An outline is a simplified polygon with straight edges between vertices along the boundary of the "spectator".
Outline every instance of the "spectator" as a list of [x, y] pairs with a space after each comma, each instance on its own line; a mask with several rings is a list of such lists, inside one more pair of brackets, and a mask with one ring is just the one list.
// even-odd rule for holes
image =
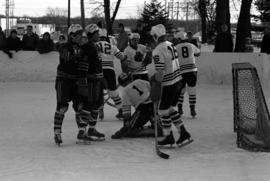
[[66, 43], [66, 37], [64, 35], [60, 35], [58, 41], [55, 45], [57, 51], [59, 51], [59, 49], [61, 45], [61, 44]]
[[18, 51], [22, 49], [22, 44], [20, 39], [17, 35], [17, 31], [16, 30], [12, 30], [9, 37], [7, 39], [7, 50], [13, 50]]
[[224, 25], [221, 25], [221, 31], [216, 37], [215, 43], [215, 47], [214, 52], [232, 52], [233, 50], [233, 41], [232, 36], [230, 32], [228, 32], [228, 28], [226, 24], [222, 24]]
[[9, 56], [9, 58], [12, 58], [12, 53], [7, 50], [7, 41], [5, 35], [5, 34], [0, 33], [0, 50], [1, 50]]
[[265, 53], [269, 54], [270, 52], [270, 26], [267, 26], [265, 29], [265, 34], [264, 34], [261, 46], [261, 53]]
[[54, 44], [50, 37], [50, 34], [47, 32], [46, 31], [43, 35], [43, 38], [39, 41], [37, 49], [40, 54], [48, 53], [54, 50]]
[[251, 38], [250, 37], [246, 37], [245, 40], [245, 52], [253, 52], [254, 50], [254, 48], [252, 44], [251, 43]]
[[38, 45], [39, 38], [37, 34], [33, 33], [33, 27], [30, 25], [28, 25], [27, 28], [27, 32], [23, 37], [22, 42], [22, 46], [23, 50], [26, 50], [33, 51], [37, 49], [37, 45]]
[[128, 35], [125, 31], [124, 29], [124, 25], [121, 23], [119, 23], [118, 27], [120, 28], [117, 42], [117, 48], [121, 51], [123, 52], [128, 45], [128, 39], [129, 41]]
[[3, 31], [2, 32], [2, 27], [0, 25], [0, 34], [1, 34], [5, 35]]
[[198, 48], [199, 48], [198, 40], [197, 39], [193, 37], [193, 33], [190, 31], [188, 32], [187, 33], [187, 42], [188, 42], [194, 45]]

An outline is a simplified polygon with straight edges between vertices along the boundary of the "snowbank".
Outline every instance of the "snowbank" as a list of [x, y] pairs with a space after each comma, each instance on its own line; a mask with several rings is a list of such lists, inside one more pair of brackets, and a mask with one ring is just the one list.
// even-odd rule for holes
[[[8, 58], [9, 57], [0, 50], [0, 82], [25, 81], [29, 82], [33, 81], [38, 82], [54, 81], [58, 62], [59, 56], [58, 52], [53, 52], [46, 54], [41, 55], [37, 52], [31, 51], [22, 51], [15, 53], [12, 59]], [[201, 56], [198, 58], [197, 63], [199, 69], [198, 76], [199, 82], [203, 83], [222, 84], [230, 84], [232, 80], [231, 73], [231, 64], [235, 62], [251, 62], [257, 68], [259, 75], [264, 82], [270, 79], [270, 58], [268, 55], [259, 53], [222, 53], [202, 52]], [[151, 76], [154, 72], [154, 65], [152, 64], [148, 66]], [[120, 70], [120, 61], [115, 60], [115, 63], [118, 68], [117, 71], [119, 74]]]

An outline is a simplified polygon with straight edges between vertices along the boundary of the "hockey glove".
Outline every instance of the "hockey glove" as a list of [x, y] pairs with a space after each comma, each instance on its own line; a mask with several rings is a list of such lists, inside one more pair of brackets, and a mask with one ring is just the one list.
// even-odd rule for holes
[[152, 63], [152, 52], [150, 51], [148, 52], [147, 52], [145, 57], [143, 61], [143, 66], [146, 66]]
[[78, 94], [84, 97], [88, 97], [89, 92], [88, 89], [88, 85], [87, 80], [86, 78], [83, 78], [79, 79], [77, 83], [78, 87]]
[[144, 56], [141, 52], [137, 51], [134, 58], [136, 62], [142, 62], [143, 60], [143, 56]]

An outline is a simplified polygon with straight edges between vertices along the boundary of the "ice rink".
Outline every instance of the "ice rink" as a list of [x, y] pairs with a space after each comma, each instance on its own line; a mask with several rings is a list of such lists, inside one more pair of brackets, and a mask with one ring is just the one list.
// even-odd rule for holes
[[[179, 181], [270, 181], [270, 153], [251, 152], [236, 148], [236, 135], [233, 131], [233, 108], [232, 89], [231, 85], [207, 85], [199, 83], [198, 90], [197, 119], [191, 119], [189, 115], [188, 104], [185, 104], [183, 120], [192, 135], [194, 142], [184, 148], [170, 149], [162, 149], [171, 156], [170, 160], [163, 160], [154, 153], [154, 138], [111, 140], [110, 136], [123, 124], [115, 119], [116, 109], [106, 106], [105, 111], [105, 120], [98, 123], [98, 129], [106, 134], [106, 142], [94, 142], [90, 145], [75, 145], [77, 130], [75, 120], [74, 111], [70, 108], [63, 123], [63, 144], [60, 148], [54, 144], [53, 135], [53, 119], [56, 103], [55, 98], [54, 83], [2, 82], [0, 88], [0, 181], [80, 181], [84, 180], [97, 181]], [[266, 101], [269, 102], [269, 89], [265, 88]], [[187, 102], [187, 95], [184, 100]]]

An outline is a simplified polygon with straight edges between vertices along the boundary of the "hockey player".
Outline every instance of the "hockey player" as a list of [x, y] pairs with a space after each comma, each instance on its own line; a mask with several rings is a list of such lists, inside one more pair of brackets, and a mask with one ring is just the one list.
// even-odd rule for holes
[[88, 131], [84, 125], [80, 131], [79, 137], [86, 137], [90, 140], [105, 140], [105, 134], [101, 133], [96, 130], [96, 126], [98, 114], [98, 109], [100, 105], [100, 101], [103, 97], [102, 82], [103, 75], [102, 70], [102, 65], [101, 60], [98, 54], [98, 50], [95, 44], [99, 38], [99, 29], [96, 24], [90, 24], [85, 27], [85, 32], [88, 38], [88, 42], [81, 47], [82, 51], [82, 58], [78, 65], [79, 83], [78, 87], [79, 91], [79, 94], [83, 97], [82, 101], [82, 107], [80, 112], [81, 114], [81, 119], [83, 124], [88, 123]]
[[83, 30], [81, 26], [77, 24], [70, 26], [68, 30], [68, 42], [62, 44], [59, 48], [60, 60], [59, 64], [57, 68], [57, 75], [55, 84], [57, 103], [56, 111], [54, 115], [54, 135], [55, 143], [59, 145], [62, 143], [61, 135], [62, 129], [62, 125], [65, 113], [68, 109], [69, 103], [71, 100], [73, 103], [73, 107], [76, 113], [76, 120], [79, 127], [79, 118], [78, 107], [79, 103], [77, 91], [77, 65], [80, 60], [80, 50], [79, 46], [81, 39], [81, 37]]
[[185, 41], [185, 37], [183, 32], [178, 32], [177, 37], [179, 41], [177, 45], [176, 46], [175, 45], [178, 56], [178, 58], [180, 66], [180, 72], [182, 76], [182, 80], [181, 80], [183, 87], [178, 99], [178, 111], [181, 116], [183, 114], [183, 110], [182, 106], [184, 100], [185, 88], [187, 84], [187, 89], [189, 96], [190, 113], [192, 117], [196, 117], [195, 103], [196, 105], [196, 93], [197, 73], [197, 67], [195, 61], [195, 56], [199, 56], [200, 52], [200, 51], [196, 46], [189, 42]]
[[123, 72], [128, 73], [132, 73], [132, 78], [133, 80], [137, 79], [141, 79], [149, 81], [148, 72], [147, 67], [146, 66], [151, 63], [151, 53], [146, 46], [139, 44], [140, 36], [138, 33], [132, 33], [129, 37], [129, 43], [128, 47], [125, 48], [124, 53], [127, 57], [126, 61], [122, 61]]
[[[153, 126], [147, 129], [143, 126], [149, 121], [152, 123], [154, 115], [153, 110], [153, 104], [150, 98], [150, 89], [151, 89], [149, 81], [146, 81], [141, 79], [137, 79], [133, 81], [131, 79], [131, 75], [127, 75], [126, 73], [119, 74], [118, 80], [119, 84], [124, 87], [122, 92], [123, 108], [123, 116], [124, 120], [123, 127], [119, 130], [113, 135], [112, 134], [112, 139], [118, 139], [124, 137], [135, 137], [154, 136], [154, 131]], [[131, 117], [131, 106], [135, 107], [135, 112]]]
[[[117, 47], [106, 41], [107, 37], [107, 30], [105, 29], [100, 29], [99, 32], [99, 42], [95, 43], [100, 51], [100, 53], [102, 61], [102, 66], [104, 77], [106, 84], [109, 96], [111, 97], [115, 104], [119, 112], [116, 116], [119, 119], [123, 118], [122, 117], [122, 113], [121, 108], [122, 104], [121, 99], [117, 90], [116, 79], [116, 77], [114, 65], [114, 61], [115, 57], [123, 61], [126, 57]], [[99, 115], [100, 117], [103, 113], [103, 104], [101, 109], [100, 107], [100, 111], [101, 115]]]
[[161, 82], [161, 96], [158, 109], [158, 113], [160, 116], [161, 122], [163, 129], [163, 133], [165, 136], [162, 140], [158, 141], [158, 145], [173, 145], [175, 142], [171, 127], [172, 122], [178, 130], [180, 136], [176, 143], [176, 144], [180, 145], [187, 141], [192, 142], [190, 133], [186, 130], [179, 114], [173, 107], [176, 106], [178, 96], [182, 86], [180, 81], [181, 79], [179, 62], [177, 58], [177, 53], [171, 42], [166, 40], [166, 30], [163, 24], [159, 24], [152, 27], [150, 32], [154, 39], [157, 43], [157, 45], [153, 51], [153, 57], [155, 65], [156, 72], [154, 77], [156, 81]]

